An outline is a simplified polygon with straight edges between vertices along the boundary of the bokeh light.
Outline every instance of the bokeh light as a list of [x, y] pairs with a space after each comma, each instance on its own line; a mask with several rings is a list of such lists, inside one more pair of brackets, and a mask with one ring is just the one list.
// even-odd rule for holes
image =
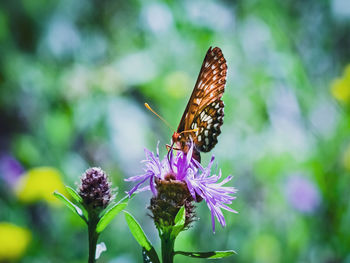
[[[158, 140], [162, 157], [166, 152], [165, 144], [169, 143], [173, 132], [142, 105], [147, 102], [176, 129], [197, 78], [204, 55], [210, 46], [222, 48], [228, 67], [226, 91], [223, 97], [225, 104], [225, 118], [217, 144], [211, 152], [202, 156], [204, 166], [208, 165], [212, 153], [224, 176], [234, 175], [229, 185], [238, 189], [237, 198], [232, 206], [239, 214], [225, 213], [227, 228], [217, 227], [215, 235], [211, 232], [211, 220], [204, 203], [198, 204], [197, 212], [200, 220], [177, 240], [176, 249], [190, 251], [204, 251], [234, 249], [238, 254], [219, 262], [350, 262], [350, 45], [350, 2], [346, 0], [275, 1], [235, 0], [124, 1], [68, 0], [38, 1], [0, 1], [0, 221], [21, 228], [26, 234], [0, 233], [1, 242], [17, 244], [12, 261], [27, 262], [87, 262], [87, 245], [85, 229], [79, 219], [63, 207], [53, 205], [53, 190], [62, 191], [64, 185], [76, 186], [82, 173], [89, 167], [98, 166], [108, 173], [120, 199], [131, 186], [124, 178], [143, 173], [144, 148], [155, 150]], [[100, 262], [141, 262], [140, 249], [129, 232], [122, 216], [117, 216], [101, 238], [108, 248], [101, 256]], [[150, 193], [141, 193], [132, 200], [127, 208], [141, 224], [156, 248], [160, 246], [155, 228], [146, 208], [149, 204]], [[186, 257], [176, 256], [175, 262], [190, 262]], [[0, 244], [0, 262], [3, 251], [11, 250]]]

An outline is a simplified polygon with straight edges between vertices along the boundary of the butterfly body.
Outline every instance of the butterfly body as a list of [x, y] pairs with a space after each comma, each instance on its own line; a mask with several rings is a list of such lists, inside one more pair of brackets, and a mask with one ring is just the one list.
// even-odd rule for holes
[[177, 130], [172, 136], [172, 140], [176, 147], [187, 154], [191, 141], [194, 143], [193, 157], [200, 162], [200, 152], [209, 152], [216, 145], [218, 136], [221, 132], [220, 128], [223, 123], [224, 111], [224, 104], [221, 98], [224, 92], [226, 81], [227, 67], [225, 59], [220, 48], [217, 47], [213, 48], [209, 48], [205, 57], [196, 83]]

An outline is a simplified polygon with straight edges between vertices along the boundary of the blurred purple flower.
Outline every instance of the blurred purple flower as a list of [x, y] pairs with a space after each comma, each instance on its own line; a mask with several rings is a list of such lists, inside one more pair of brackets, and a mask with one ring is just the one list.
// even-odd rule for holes
[[307, 178], [299, 175], [294, 175], [289, 178], [286, 185], [286, 195], [289, 202], [295, 209], [303, 213], [312, 213], [319, 206], [320, 202], [320, 195], [317, 188], [314, 183]]
[[[157, 190], [155, 186], [155, 179], [166, 180], [170, 178], [177, 181], [185, 182], [193, 200], [200, 202], [203, 198], [211, 212], [213, 230], [215, 233], [215, 216], [222, 226], [226, 225], [225, 219], [221, 210], [222, 209], [235, 213], [238, 213], [236, 211], [227, 206], [227, 204], [231, 204], [236, 197], [230, 196], [238, 191], [233, 187], [228, 187], [222, 186], [232, 179], [230, 175], [219, 183], [218, 182], [221, 177], [221, 169], [217, 175], [210, 175], [212, 165], [214, 161], [214, 155], [206, 169], [198, 162], [192, 158], [193, 144], [192, 144], [188, 153], [186, 155], [181, 151], [179, 151], [174, 155], [172, 150], [160, 161], [158, 147], [157, 148], [157, 155], [145, 148], [146, 160], [143, 161], [145, 164], [144, 174], [128, 178], [126, 181], [139, 182], [127, 193], [130, 195], [137, 191], [151, 190], [154, 196], [157, 196]], [[145, 181], [149, 181], [149, 186], [141, 188], [140, 187]]]
[[7, 183], [11, 186], [14, 186], [17, 180], [24, 171], [23, 167], [21, 165], [15, 158], [10, 155], [6, 154], [5, 154], [0, 157], [0, 175], [6, 183]]

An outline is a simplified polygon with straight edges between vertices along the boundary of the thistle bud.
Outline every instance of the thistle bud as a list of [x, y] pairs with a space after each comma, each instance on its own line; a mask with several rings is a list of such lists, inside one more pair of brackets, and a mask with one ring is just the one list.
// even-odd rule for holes
[[160, 229], [174, 225], [175, 218], [178, 212], [183, 205], [185, 208], [186, 215], [185, 222], [185, 228], [188, 228], [191, 222], [195, 220], [195, 215], [193, 201], [194, 201], [191, 195], [185, 182], [176, 180], [171, 176], [166, 176], [164, 180], [157, 179], [155, 180], [157, 192], [157, 195], [152, 198], [149, 208], [151, 210], [154, 221], [157, 228]]
[[112, 197], [111, 192], [110, 183], [106, 174], [101, 168], [93, 167], [85, 171], [81, 178], [81, 184], [79, 193], [83, 200], [85, 207], [89, 210], [102, 210], [107, 207]]

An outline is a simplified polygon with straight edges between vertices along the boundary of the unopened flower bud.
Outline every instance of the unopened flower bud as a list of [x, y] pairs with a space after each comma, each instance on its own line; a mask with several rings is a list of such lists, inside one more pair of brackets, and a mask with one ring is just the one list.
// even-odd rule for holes
[[85, 207], [89, 210], [94, 209], [101, 210], [107, 207], [112, 197], [111, 192], [110, 183], [106, 174], [101, 168], [93, 167], [86, 170], [81, 179], [81, 184], [79, 193], [83, 200]]

